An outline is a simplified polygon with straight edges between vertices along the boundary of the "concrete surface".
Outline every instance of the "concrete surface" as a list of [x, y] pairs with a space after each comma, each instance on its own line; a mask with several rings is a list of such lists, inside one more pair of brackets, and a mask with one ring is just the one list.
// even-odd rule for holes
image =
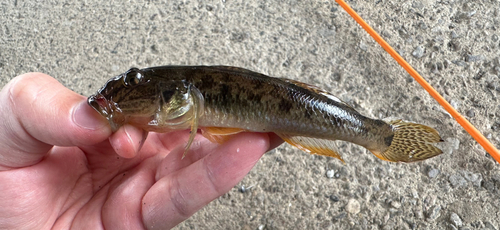
[[[162, 65], [229, 65], [243, 67], [273, 76], [290, 78], [314, 84], [332, 92], [366, 115], [379, 118], [394, 117], [426, 124], [439, 130], [446, 142], [441, 146], [446, 154], [427, 161], [411, 164], [399, 164], [382, 162], [362, 148], [349, 144], [341, 144], [341, 153], [346, 161], [345, 165], [335, 159], [309, 155], [285, 144], [265, 155], [247, 177], [229, 193], [216, 200], [185, 222], [178, 225], [178, 229], [499, 229], [500, 167], [466, 132], [333, 1], [235, 1], [231, 0], [213, 1], [100, 1], [96, 0], [76, 1], [3, 0], [0, 5], [0, 86], [4, 85], [15, 76], [30, 71], [46, 72], [73, 90], [87, 96], [94, 92], [108, 79], [134, 66], [143, 67]], [[483, 133], [499, 148], [500, 134], [500, 46], [500, 0], [471, 1], [463, 0], [410, 0], [388, 1], [353, 0], [347, 2], [394, 47], [398, 52]]]

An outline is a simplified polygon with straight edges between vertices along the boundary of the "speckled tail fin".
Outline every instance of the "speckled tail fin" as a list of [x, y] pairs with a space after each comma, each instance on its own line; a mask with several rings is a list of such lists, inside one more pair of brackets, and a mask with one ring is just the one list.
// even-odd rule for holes
[[277, 133], [283, 140], [291, 145], [296, 147], [308, 153], [334, 157], [340, 160], [345, 163], [338, 152], [336, 144], [334, 140], [330, 140], [324, 139], [314, 138], [303, 136], [296, 136], [284, 134]]
[[370, 150], [374, 155], [383, 160], [394, 162], [412, 162], [424, 160], [438, 155], [442, 153], [442, 150], [433, 145], [434, 143], [443, 142], [438, 132], [432, 128], [424, 125], [402, 121], [403, 120], [395, 120], [388, 123], [393, 127], [394, 133], [390, 146], [383, 151], [375, 150]]

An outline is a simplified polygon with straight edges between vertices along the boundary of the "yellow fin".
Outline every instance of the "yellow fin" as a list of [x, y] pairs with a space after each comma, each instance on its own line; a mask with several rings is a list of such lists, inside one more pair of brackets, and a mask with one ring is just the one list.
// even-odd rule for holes
[[392, 125], [394, 132], [390, 145], [386, 147], [386, 149], [382, 151], [378, 150], [370, 150], [374, 155], [383, 160], [394, 162], [412, 162], [424, 160], [438, 155], [442, 153], [442, 150], [433, 145], [435, 143], [443, 141], [436, 130], [430, 127], [424, 125], [402, 121], [403, 120], [396, 120], [388, 123]]
[[192, 143], [193, 142], [196, 135], [197, 134], [198, 120], [197, 118], [194, 118], [191, 125], [190, 134], [188, 141], [185, 147], [185, 150], [181, 159], [184, 159]]
[[212, 127], [203, 127], [202, 129], [201, 127], [202, 133], [202, 134], [205, 138], [214, 143], [222, 144], [229, 140], [232, 136], [233, 135], [242, 132], [246, 131], [246, 130], [238, 128], [232, 128]]
[[204, 103], [204, 99], [202, 95], [199, 91], [198, 89], [191, 85], [189, 85], [188, 88], [189, 97], [193, 98], [192, 99], [191, 103], [192, 107], [192, 111], [193, 115], [190, 121], [191, 123], [190, 135], [187, 143], [185, 147], [185, 150], [181, 159], [183, 159], [186, 155], [197, 133], [198, 128], [198, 124], [199, 118], [203, 115]]
[[314, 138], [302, 136], [297, 136], [282, 134], [277, 133], [283, 140], [291, 145], [296, 147], [308, 153], [321, 155], [333, 157], [338, 159], [344, 163], [344, 161], [338, 153], [335, 141], [333, 140]]

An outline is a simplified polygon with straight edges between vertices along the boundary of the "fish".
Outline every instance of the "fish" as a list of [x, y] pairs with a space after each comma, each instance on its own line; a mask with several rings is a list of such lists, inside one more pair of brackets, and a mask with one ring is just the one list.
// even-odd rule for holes
[[344, 162], [336, 145], [336, 141], [347, 141], [364, 147], [381, 160], [393, 162], [414, 162], [424, 160], [443, 153], [435, 144], [443, 141], [437, 131], [429, 126], [400, 120], [385, 121], [380, 119], [373, 119], [362, 115], [352, 107], [335, 96], [316, 86], [290, 79], [272, 77], [239, 67], [223, 66], [160, 66], [141, 69], [133, 68], [108, 80], [102, 88], [88, 98], [88, 104], [108, 120], [113, 132], [127, 123], [149, 132], [158, 132], [162, 133], [190, 129], [190, 136], [185, 148], [186, 153], [199, 129], [208, 140], [217, 143], [223, 143], [239, 132], [271, 132], [276, 134], [286, 142], [308, 153], [334, 157]]

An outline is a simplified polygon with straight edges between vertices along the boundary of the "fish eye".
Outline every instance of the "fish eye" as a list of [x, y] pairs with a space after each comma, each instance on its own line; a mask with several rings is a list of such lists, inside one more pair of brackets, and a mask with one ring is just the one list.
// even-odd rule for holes
[[125, 86], [127, 86], [128, 87], [137, 85], [142, 81], [143, 77], [143, 76], [139, 69], [135, 68], [132, 68], [124, 74], [124, 79], [123, 79]]

